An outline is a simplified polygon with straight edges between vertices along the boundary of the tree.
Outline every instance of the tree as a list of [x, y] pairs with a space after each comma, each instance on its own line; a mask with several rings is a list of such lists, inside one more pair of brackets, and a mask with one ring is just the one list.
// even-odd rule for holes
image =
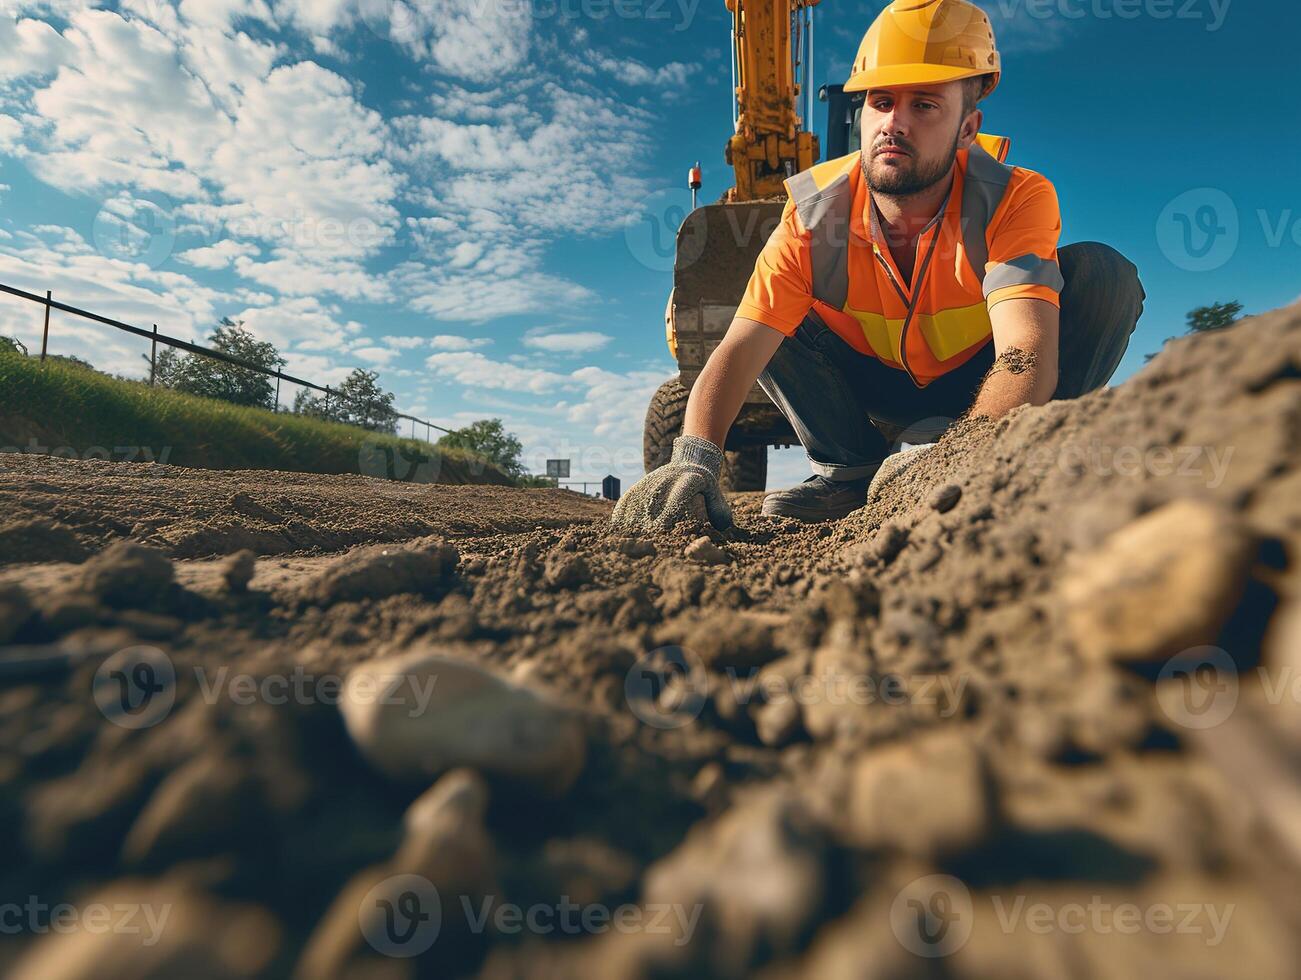
[[[270, 377], [257, 371], [196, 354], [178, 355], [175, 349], [169, 348], [159, 353], [155, 375], [156, 383], [180, 391], [242, 405], [273, 409], [275, 402], [275, 385]], [[209, 347], [270, 371], [279, 370], [286, 362], [272, 343], [259, 340], [239, 322], [224, 318], [209, 339]]]
[[[1231, 326], [1241, 318], [1242, 304], [1236, 301], [1230, 301], [1226, 303], [1215, 303], [1190, 310], [1186, 315], [1186, 335], [1210, 332]], [[1157, 354], [1146, 354], [1145, 361], [1151, 361]], [[1166, 343], [1175, 338], [1167, 338]]]
[[1186, 316], [1187, 322], [1187, 333], [1201, 333], [1220, 329], [1233, 325], [1240, 317], [1242, 310], [1242, 304], [1235, 301], [1224, 303], [1216, 303], [1191, 310]]
[[0, 353], [16, 353], [25, 356], [28, 354], [28, 349], [23, 343], [15, 338], [0, 336]]
[[512, 479], [519, 480], [525, 473], [521, 460], [522, 444], [513, 434], [506, 432], [500, 419], [478, 420], [468, 426], [441, 436], [436, 445], [441, 448], [458, 448], [468, 450], [484, 457], [496, 465]]
[[326, 397], [313, 395], [310, 391], [300, 390], [294, 399], [294, 412], [337, 422], [358, 426], [372, 431], [391, 434], [397, 430], [397, 413], [393, 405], [395, 394], [383, 390], [378, 384], [378, 372], [354, 369], [350, 375]]

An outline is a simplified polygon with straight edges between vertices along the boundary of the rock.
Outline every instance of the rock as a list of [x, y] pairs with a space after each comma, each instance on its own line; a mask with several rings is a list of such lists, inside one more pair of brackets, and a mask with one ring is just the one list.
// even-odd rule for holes
[[326, 606], [340, 602], [381, 599], [396, 594], [408, 593], [429, 595], [445, 591], [454, 575], [458, 559], [455, 548], [443, 542], [435, 542], [424, 547], [416, 548], [382, 545], [357, 549], [328, 567], [304, 588], [304, 598]]
[[77, 772], [37, 785], [27, 802], [27, 837], [29, 845], [38, 858], [49, 863], [65, 862], [74, 865], [82, 861], [101, 860], [105, 851], [115, 852], [138, 813], [149, 797], [152, 787], [150, 770], [138, 753], [126, 752], [104, 758], [88, 756]]
[[845, 621], [838, 621], [829, 628], [823, 644], [814, 654], [811, 666], [811, 681], [802, 686], [800, 698], [804, 727], [815, 740], [830, 740], [843, 737], [852, 738], [867, 729], [868, 721], [866, 715], [875, 708], [871, 680], [871, 665], [868, 657], [853, 641], [852, 626]]
[[665, 614], [670, 615], [687, 606], [695, 606], [699, 601], [705, 585], [704, 573], [695, 568], [668, 562], [663, 562], [654, 566], [652, 570], [652, 581], [661, 591], [661, 608]]
[[81, 592], [56, 592], [38, 597], [37, 603], [42, 622], [49, 631], [56, 636], [62, 636], [98, 622], [101, 615], [101, 608], [92, 598]]
[[990, 784], [981, 756], [968, 734], [962, 731], [942, 730], [929, 732], [909, 742], [888, 745], [863, 754], [851, 773], [846, 835], [852, 844], [869, 849], [892, 848], [926, 860], [957, 854], [982, 840], [992, 825]]
[[962, 495], [962, 487], [956, 484], [946, 484], [932, 491], [928, 499], [928, 505], [934, 510], [940, 513], [945, 513], [951, 510], [959, 501]]
[[579, 907], [600, 904], [613, 904], [613, 900], [628, 893], [638, 880], [641, 864], [629, 854], [613, 847], [602, 840], [591, 838], [549, 840], [544, 847], [539, 872], [548, 887], [547, 894], [563, 895]]
[[7, 644], [34, 615], [34, 608], [25, 590], [17, 583], [0, 584], [0, 644]]
[[1072, 739], [1075, 745], [1086, 752], [1103, 755], [1135, 748], [1145, 739], [1150, 727], [1149, 694], [1137, 678], [1120, 674], [1112, 668], [1100, 665], [1084, 671], [1073, 693], [1070, 709]]
[[275, 918], [262, 907], [220, 902], [184, 881], [168, 879], [154, 882], [123, 878], [78, 904], [79, 910], [103, 909], [108, 918], [82, 917], [67, 931], [52, 932], [36, 942], [9, 974], [12, 980], [95, 980], [102, 977], [138, 978], [171, 976], [233, 980], [264, 975], [278, 954], [282, 932]]
[[544, 580], [552, 589], [574, 589], [590, 583], [592, 579], [591, 569], [587, 561], [582, 555], [566, 552], [555, 552], [549, 558], [544, 569]]
[[378, 770], [398, 781], [426, 782], [451, 768], [466, 767], [528, 785], [551, 797], [565, 794], [584, 767], [586, 748], [584, 730], [576, 717], [532, 693], [473, 665], [421, 650], [410, 655], [368, 662], [353, 669], [348, 675], [339, 704], [348, 730], [362, 755]]
[[773, 644], [773, 625], [755, 614], [720, 612], [702, 619], [686, 632], [682, 645], [696, 655], [711, 670], [744, 673], [767, 664], [776, 658], [780, 652]]
[[615, 539], [614, 550], [618, 553], [632, 558], [653, 557], [658, 553], [656, 547], [650, 542], [635, 538], [628, 537]]
[[1147, 514], [1110, 535], [1101, 546], [1070, 566], [1057, 591], [1067, 628], [1080, 652], [1091, 659], [1124, 662], [1160, 662], [1193, 647], [1212, 644], [1241, 598], [1255, 547], [1251, 536], [1235, 516], [1213, 504], [1182, 498]]
[[[724, 975], [744, 974], [758, 955], [781, 957], [795, 952], [820, 914], [824, 898], [825, 842], [802, 801], [791, 791], [768, 791], [739, 802], [714, 822], [693, 828], [683, 844], [648, 870], [644, 879], [645, 901], [693, 910], [703, 905], [701, 920], [717, 931], [713, 947], [729, 968], [717, 970]], [[696, 942], [709, 941], [697, 935]]]
[[801, 723], [801, 710], [797, 702], [792, 698], [767, 703], [757, 706], [752, 712], [752, 717], [759, 739], [763, 744], [776, 748], [784, 746], [794, 740], [800, 729]]
[[[454, 770], [444, 775], [409, 807], [404, 819], [405, 837], [393, 859], [360, 872], [339, 893], [314, 930], [297, 965], [294, 975], [305, 978], [442, 976], [464, 975], [482, 955], [487, 936], [466, 922], [464, 909], [478, 910], [485, 898], [500, 894], [495, 882], [495, 849], [483, 823], [489, 792], [481, 777], [471, 770]], [[386, 918], [395, 910], [409, 910], [400, 932]]]
[[21, 518], [0, 526], [0, 552], [11, 562], [58, 562], [81, 563], [87, 556], [87, 550], [81, 543], [72, 529], [65, 525], [41, 518], [29, 519]]
[[171, 561], [159, 550], [128, 541], [119, 541], [109, 546], [85, 562], [80, 571], [80, 583], [83, 590], [108, 605], [123, 608], [144, 608], [155, 604], [166, 595], [174, 583], [174, 568]]
[[243, 549], [228, 558], [223, 564], [221, 572], [222, 579], [229, 592], [236, 594], [247, 593], [249, 584], [254, 576], [256, 567], [256, 556], [250, 549]]
[[702, 536], [689, 543], [684, 552], [685, 557], [695, 562], [706, 565], [719, 565], [731, 563], [732, 559], [730, 555], [706, 536]]
[[131, 866], [165, 867], [181, 860], [204, 857], [217, 852], [224, 846], [241, 842], [246, 833], [256, 829], [261, 811], [256, 784], [244, 764], [217, 752], [209, 752], [190, 761], [171, 773], [155, 790], [129, 832], [123, 847], [123, 858]]
[[889, 521], [880, 528], [870, 545], [872, 555], [881, 565], [889, 565], [902, 551], [907, 544], [909, 533], [907, 527]]

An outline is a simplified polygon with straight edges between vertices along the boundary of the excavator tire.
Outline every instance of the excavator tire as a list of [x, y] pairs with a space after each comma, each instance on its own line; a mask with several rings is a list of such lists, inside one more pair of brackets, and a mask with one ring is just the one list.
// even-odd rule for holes
[[726, 452], [720, 480], [723, 489], [732, 492], [761, 491], [766, 489], [767, 477], [767, 446], [759, 445]]
[[[643, 461], [647, 474], [670, 461], [673, 440], [681, 434], [689, 392], [677, 377], [662, 384], [652, 397], [645, 419], [643, 442]], [[759, 445], [726, 452], [719, 482], [724, 490], [735, 492], [762, 490], [766, 488], [767, 466], [767, 446]]]
[[647, 474], [670, 461], [674, 439], [681, 434], [689, 392], [675, 376], [663, 383], [653, 395], [645, 418], [643, 442], [644, 467]]

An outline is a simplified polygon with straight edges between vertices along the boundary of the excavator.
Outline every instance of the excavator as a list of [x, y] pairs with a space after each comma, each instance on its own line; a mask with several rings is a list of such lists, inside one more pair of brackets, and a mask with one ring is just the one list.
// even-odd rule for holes
[[[813, 9], [821, 0], [724, 0], [732, 16], [733, 134], [726, 143], [725, 158], [734, 171], [735, 183], [717, 203], [693, 209], [677, 232], [673, 285], [665, 315], [667, 344], [679, 367], [679, 375], [665, 382], [654, 394], [646, 416], [643, 445], [644, 464], [647, 473], [670, 460], [673, 439], [681, 433], [688, 395], [704, 364], [729, 327], [763, 245], [779, 223], [786, 196], [783, 181], [819, 162], [820, 144], [812, 128], [814, 93], [811, 80], [814, 44]], [[732, 492], [765, 489], [768, 447], [797, 445], [795, 431], [756, 384], [727, 437], [721, 483]], [[840, 85], [827, 85], [817, 93], [828, 110], [826, 131], [829, 159], [856, 151], [864, 93], [844, 93]], [[692, 168], [692, 188], [699, 186], [699, 170]]]

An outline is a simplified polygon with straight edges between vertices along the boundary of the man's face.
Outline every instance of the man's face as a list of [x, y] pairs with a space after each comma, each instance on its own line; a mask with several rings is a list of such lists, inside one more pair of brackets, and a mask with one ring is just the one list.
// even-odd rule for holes
[[974, 113], [972, 126], [963, 128], [963, 82], [954, 81], [911, 88], [872, 89], [867, 93], [862, 115], [862, 165], [872, 190], [883, 195], [905, 197], [920, 193], [946, 177], [953, 165], [958, 149], [970, 143], [978, 128], [979, 115]]

